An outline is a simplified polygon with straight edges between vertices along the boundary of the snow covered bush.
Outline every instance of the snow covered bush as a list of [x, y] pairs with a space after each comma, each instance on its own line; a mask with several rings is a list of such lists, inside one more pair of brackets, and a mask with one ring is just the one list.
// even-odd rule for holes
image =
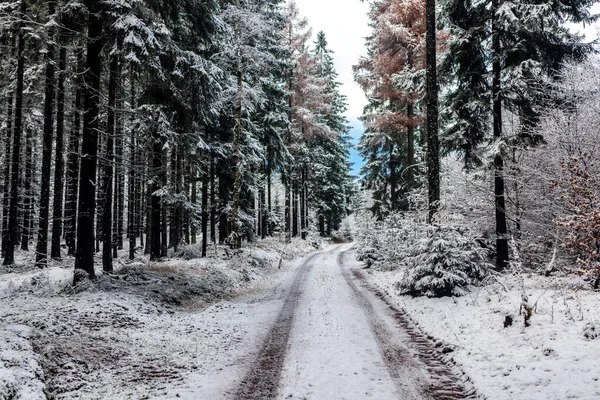
[[583, 332], [584, 337], [589, 340], [593, 340], [598, 338], [599, 336], [600, 338], [600, 327], [596, 322], [592, 321], [589, 321], [585, 326]]
[[403, 266], [404, 260], [408, 255], [408, 250], [412, 243], [424, 236], [426, 226], [418, 222], [418, 217], [421, 213], [413, 212], [395, 212], [390, 214], [382, 221], [372, 221], [366, 226], [361, 226], [362, 229], [359, 236], [359, 245], [357, 253], [358, 260], [366, 262], [367, 266], [372, 265], [385, 270], [394, 270]]
[[465, 294], [469, 285], [481, 280], [487, 275], [486, 252], [477, 242], [475, 237], [467, 229], [450, 225], [439, 225], [431, 227], [427, 236], [413, 242], [408, 251], [408, 256], [404, 261], [406, 267], [403, 272], [397, 286], [401, 293], [416, 296], [440, 297], [447, 296], [459, 296]]

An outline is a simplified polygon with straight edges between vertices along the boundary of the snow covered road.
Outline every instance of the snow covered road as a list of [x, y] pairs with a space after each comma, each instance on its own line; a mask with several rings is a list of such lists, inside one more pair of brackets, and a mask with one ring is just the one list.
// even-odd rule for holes
[[[447, 366], [432, 357], [433, 345], [414, 331], [410, 331], [398, 323], [398, 313], [364, 285], [357, 270], [358, 265], [349, 251], [351, 245], [342, 245], [323, 252], [315, 253], [298, 266], [289, 280], [281, 309], [275, 318], [244, 378], [240, 383], [235, 395], [235, 399], [308, 399], [312, 400], [389, 399], [458, 399], [471, 398]], [[265, 301], [265, 307], [272, 307], [271, 302]]]

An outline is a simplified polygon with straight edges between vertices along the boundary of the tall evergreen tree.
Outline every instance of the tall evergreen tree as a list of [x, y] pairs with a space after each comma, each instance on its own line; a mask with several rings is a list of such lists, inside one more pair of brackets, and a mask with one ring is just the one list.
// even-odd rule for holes
[[[95, 278], [94, 257], [94, 225], [96, 210], [96, 179], [98, 137], [101, 72], [102, 68], [102, 59], [101, 55], [103, 46], [102, 38], [103, 24], [102, 4], [89, 0], [85, 3], [88, 11], [88, 33], [86, 61], [86, 69], [84, 76], [85, 87], [83, 96], [84, 100], [83, 125], [81, 149], [82, 156], [80, 166], [77, 229], [77, 236], [75, 269], [80, 269], [86, 272], [91, 279]], [[74, 283], [79, 279], [81, 275], [75, 274]]]
[[531, 131], [550, 96], [542, 95], [548, 87], [544, 80], [548, 78], [554, 79], [564, 60], [568, 58], [580, 58], [590, 49], [564, 26], [564, 22], [591, 22], [595, 18], [588, 12], [593, 1], [579, 0], [562, 4], [551, 2], [540, 3], [527, 1], [507, 2], [499, 0], [491, 0], [474, 4], [460, 0], [446, 2], [445, 10], [450, 31], [454, 39], [442, 64], [442, 73], [450, 80], [445, 102], [447, 124], [443, 137], [447, 148], [458, 151], [463, 155], [467, 166], [475, 166], [484, 162], [482, 145], [493, 140], [494, 187], [496, 227], [496, 266], [500, 271], [507, 266], [509, 254], [504, 177], [504, 161], [505, 149], [510, 142], [502, 133], [502, 110], [506, 108], [521, 118], [520, 134], [513, 143], [536, 144], [542, 138], [531, 135]]
[[18, 15], [20, 21], [17, 26], [17, 50], [16, 55], [17, 59], [16, 80], [14, 112], [14, 119], [13, 144], [11, 152], [11, 170], [10, 197], [8, 217], [8, 232], [6, 240], [6, 248], [4, 254], [4, 265], [11, 265], [15, 263], [14, 252], [18, 240], [17, 234], [19, 199], [19, 168], [21, 157], [21, 141], [23, 130], [23, 101], [25, 58], [24, 54], [26, 41], [23, 23], [27, 18], [27, 0], [21, 0]]

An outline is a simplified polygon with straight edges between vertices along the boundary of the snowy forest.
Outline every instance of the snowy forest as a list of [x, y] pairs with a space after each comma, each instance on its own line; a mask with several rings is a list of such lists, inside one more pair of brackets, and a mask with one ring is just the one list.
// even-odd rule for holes
[[[600, 61], [598, 43], [582, 32], [599, 31], [596, 0], [323, 0], [9, 0], [0, 2], [0, 188], [2, 216], [0, 283], [0, 400], [89, 399], [290, 400], [455, 400], [459, 399], [520, 400], [600, 399], [600, 162]], [[351, 126], [352, 84], [364, 95], [359, 126]], [[326, 29], [312, 30], [307, 14], [326, 16]], [[369, 33], [358, 46], [350, 32], [368, 23]], [[352, 61], [335, 55], [355, 46]]]
[[127, 242], [129, 259], [146, 252], [153, 261], [167, 255], [168, 249], [202, 240], [202, 256], [206, 256], [207, 243], [229, 243], [232, 247], [279, 232], [295, 237], [314, 229], [322, 235], [338, 229], [349, 208], [354, 184], [349, 174], [347, 124], [344, 116], [345, 106], [325, 35], [321, 32], [311, 44], [311, 32], [294, 4], [284, 6], [281, 1], [220, 2], [216, 1], [65, 1], [4, 1], [2, 8], [3, 165], [3, 232], [2, 251], [5, 266], [15, 264], [15, 248], [25, 251], [35, 242], [35, 264], [44, 268], [50, 259], [61, 260], [63, 239], [68, 254], [75, 256], [75, 267], [95, 277], [93, 254], [101, 251], [103, 271], [113, 271], [112, 260]]
[[[465, 288], [473, 280], [482, 280], [489, 269], [499, 272], [516, 265], [544, 271], [548, 275], [561, 265], [575, 274], [587, 275], [594, 289], [600, 288], [599, 188], [597, 181], [599, 75], [600, 63], [593, 46], [565, 24], [591, 24], [598, 18], [589, 12], [593, 1], [532, 3], [491, 1], [470, 6], [462, 1], [444, 1], [432, 46], [428, 46], [425, 1], [372, 1], [369, 17], [374, 33], [365, 40], [369, 54], [354, 65], [355, 78], [370, 100], [362, 118], [367, 129], [358, 146], [367, 164], [362, 168], [363, 184], [373, 194], [364, 198], [369, 212], [363, 214], [363, 224], [372, 223], [364, 232], [360, 257], [374, 264], [386, 264], [389, 268], [406, 267], [401, 285], [406, 293], [445, 296]], [[430, 73], [431, 64], [438, 76]], [[435, 55], [432, 65], [429, 52]]]

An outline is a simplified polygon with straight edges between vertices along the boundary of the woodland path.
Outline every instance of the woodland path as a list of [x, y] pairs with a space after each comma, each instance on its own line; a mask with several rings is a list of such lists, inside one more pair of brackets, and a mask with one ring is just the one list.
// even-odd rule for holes
[[451, 368], [442, 361], [442, 352], [407, 320], [401, 312], [392, 308], [385, 300], [385, 296], [373, 290], [362, 277], [360, 266], [355, 260], [349, 243], [312, 255], [299, 265], [280, 294], [283, 304], [266, 334], [259, 350], [254, 353], [245, 376], [234, 390], [230, 391], [232, 398], [248, 400], [283, 399], [329, 400], [374, 399], [380, 400], [393, 399], [433, 399], [438, 400], [476, 398], [475, 394], [467, 392]]

